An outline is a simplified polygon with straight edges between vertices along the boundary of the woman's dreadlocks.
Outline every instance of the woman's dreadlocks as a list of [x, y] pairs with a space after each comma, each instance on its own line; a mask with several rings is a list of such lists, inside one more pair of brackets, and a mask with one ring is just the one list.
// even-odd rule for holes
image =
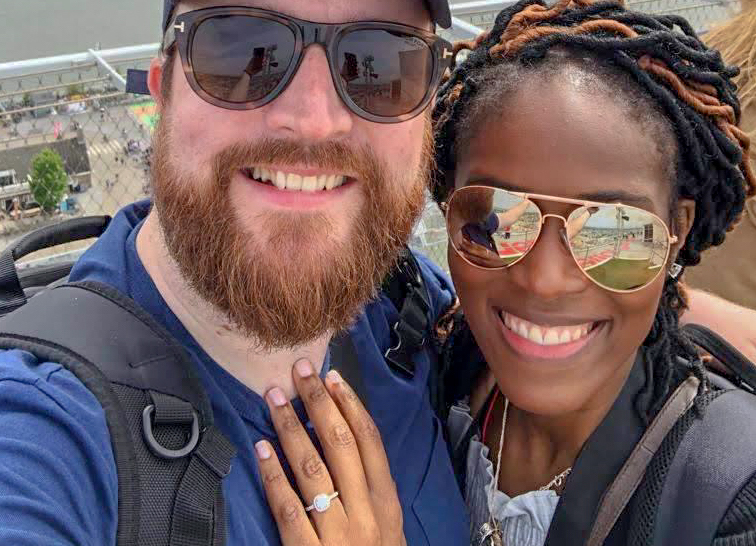
[[[738, 127], [740, 108], [732, 78], [738, 74], [737, 68], [725, 65], [718, 52], [707, 48], [684, 18], [673, 16], [656, 16], [628, 11], [620, 3], [585, 0], [558, 0], [551, 8], [541, 0], [523, 0], [499, 13], [493, 29], [472, 41], [455, 44], [454, 70], [440, 90], [434, 112], [437, 135], [437, 170], [434, 180], [434, 199], [444, 201], [454, 182], [446, 175], [455, 171], [456, 156], [479, 118], [496, 113], [489, 110], [493, 104], [501, 112], [502, 97], [515, 91], [525, 76], [559, 71], [558, 53], [565, 53], [586, 72], [596, 74], [604, 85], [616, 87], [638, 121], [655, 129], [668, 144], [658, 146], [663, 158], [671, 164], [672, 202], [669, 206], [674, 214], [678, 196], [696, 201], [695, 221], [676, 261], [683, 266], [698, 264], [702, 250], [722, 243], [726, 232], [734, 227], [742, 213], [746, 197], [756, 193], [756, 179], [748, 160], [749, 138]], [[684, 293], [673, 278], [667, 279], [651, 332], [645, 341], [647, 364], [653, 371], [651, 405], [645, 417], [649, 419], [660, 409], [672, 385], [678, 355], [695, 362], [693, 371], [705, 385], [703, 368], [692, 346], [679, 331], [679, 314], [687, 307]], [[466, 344], [472, 338], [463, 318], [458, 317], [446, 346], [446, 364], [452, 375], [464, 366], [452, 366], [451, 355], [455, 345]], [[464, 379], [453, 377], [446, 385], [470, 385], [470, 368], [466, 369]], [[457, 65], [457, 54], [469, 49], [467, 58]]]

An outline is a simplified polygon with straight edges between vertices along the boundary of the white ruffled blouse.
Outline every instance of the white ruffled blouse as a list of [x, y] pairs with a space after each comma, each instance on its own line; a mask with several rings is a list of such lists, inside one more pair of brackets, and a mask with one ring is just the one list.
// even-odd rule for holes
[[[476, 546], [481, 545], [481, 527], [490, 520], [491, 514], [497, 520], [502, 531], [503, 544], [510, 546], [543, 546], [560, 497], [553, 491], [531, 491], [512, 498], [497, 489], [494, 492], [492, 502], [489, 504], [491, 490], [494, 486], [494, 467], [488, 456], [489, 450], [476, 434], [471, 440], [467, 455], [466, 469], [467, 475], [465, 497], [471, 520], [471, 545]], [[474, 421], [469, 408], [464, 401], [452, 406], [447, 425], [452, 446], [456, 447]]]

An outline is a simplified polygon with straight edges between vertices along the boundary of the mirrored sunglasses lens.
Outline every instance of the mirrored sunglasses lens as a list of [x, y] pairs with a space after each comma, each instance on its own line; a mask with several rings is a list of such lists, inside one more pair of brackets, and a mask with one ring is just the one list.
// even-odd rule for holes
[[541, 217], [539, 209], [531, 202], [504, 190], [485, 187], [468, 187], [455, 191], [449, 204], [447, 228], [451, 241], [456, 251], [470, 262], [481, 267], [489, 268], [504, 267], [517, 261], [532, 248], [538, 236]]
[[592, 279], [605, 288], [622, 291], [642, 288], [654, 280], [663, 268], [669, 251], [668, 232], [665, 225], [655, 216], [641, 209], [614, 205], [593, 207], [580, 207], [570, 214], [567, 225], [567, 233], [573, 254], [581, 269]]
[[200, 87], [211, 96], [224, 101], [240, 104], [263, 99], [278, 86], [292, 62], [296, 41], [293, 31], [278, 21], [243, 15], [227, 15], [208, 18], [198, 25], [191, 46], [191, 61], [194, 75]]
[[377, 29], [354, 30], [347, 34], [340, 40], [335, 61], [346, 92], [358, 107], [371, 114], [383, 117], [393, 117], [409, 113], [419, 106], [427, 94], [432, 81], [433, 71], [433, 51], [422, 39], [406, 34]]

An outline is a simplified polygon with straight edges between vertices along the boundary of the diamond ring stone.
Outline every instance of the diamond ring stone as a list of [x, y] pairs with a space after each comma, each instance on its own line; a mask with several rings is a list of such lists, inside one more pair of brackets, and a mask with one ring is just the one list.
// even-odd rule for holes
[[338, 491], [331, 494], [320, 494], [316, 496], [313, 500], [313, 504], [304, 509], [308, 512], [314, 510], [319, 513], [325, 512], [331, 505], [331, 501], [339, 495]]

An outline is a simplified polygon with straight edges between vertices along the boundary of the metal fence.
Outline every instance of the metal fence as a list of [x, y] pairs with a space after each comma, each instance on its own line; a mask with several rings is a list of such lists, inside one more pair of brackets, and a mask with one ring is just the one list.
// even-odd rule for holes
[[[124, 93], [123, 80], [128, 68], [146, 68], [157, 49], [157, 44], [140, 46], [28, 61], [0, 64], [0, 248], [34, 228], [75, 216], [103, 214], [112, 215], [122, 206], [148, 195], [151, 141], [151, 134], [156, 122], [155, 106], [151, 100]], [[678, 13], [689, 18], [696, 28], [702, 29], [731, 15], [738, 1], [711, 2], [699, 0], [638, 0], [629, 4], [634, 8], [657, 13]], [[443, 220], [435, 204], [429, 203], [412, 237], [412, 245], [420, 249], [446, 269], [446, 239]], [[478, 30], [473, 24], [487, 25], [485, 17], [491, 18], [506, 2], [485, 1], [454, 4], [455, 25], [447, 37], [460, 39], [472, 37]], [[35, 158], [45, 148], [52, 148], [61, 158], [66, 177], [62, 188], [52, 191], [41, 184], [33, 166]], [[61, 250], [72, 251], [81, 247], [81, 243], [71, 245]]]
[[[4, 246], [31, 229], [72, 217], [86, 215], [113, 214], [121, 207], [147, 195], [151, 131], [155, 122], [154, 103], [123, 92], [123, 78], [128, 68], [147, 68], [157, 46], [141, 46], [106, 52], [97, 52], [0, 65], [0, 246]], [[51, 149], [61, 158], [65, 178], [62, 186], [59, 179], [39, 171], [53, 167], [33, 165], [44, 149]], [[65, 251], [80, 247], [82, 243], [61, 249]]]
[[[740, 6], [740, 0], [626, 0], [627, 6], [631, 9], [659, 15], [679, 15], [685, 17], [698, 32], [706, 32], [715, 24], [731, 16]], [[480, 28], [487, 30], [492, 28], [497, 12], [513, 2], [509, 1], [476, 0], [472, 1], [455, 3], [451, 9], [456, 17]]]

